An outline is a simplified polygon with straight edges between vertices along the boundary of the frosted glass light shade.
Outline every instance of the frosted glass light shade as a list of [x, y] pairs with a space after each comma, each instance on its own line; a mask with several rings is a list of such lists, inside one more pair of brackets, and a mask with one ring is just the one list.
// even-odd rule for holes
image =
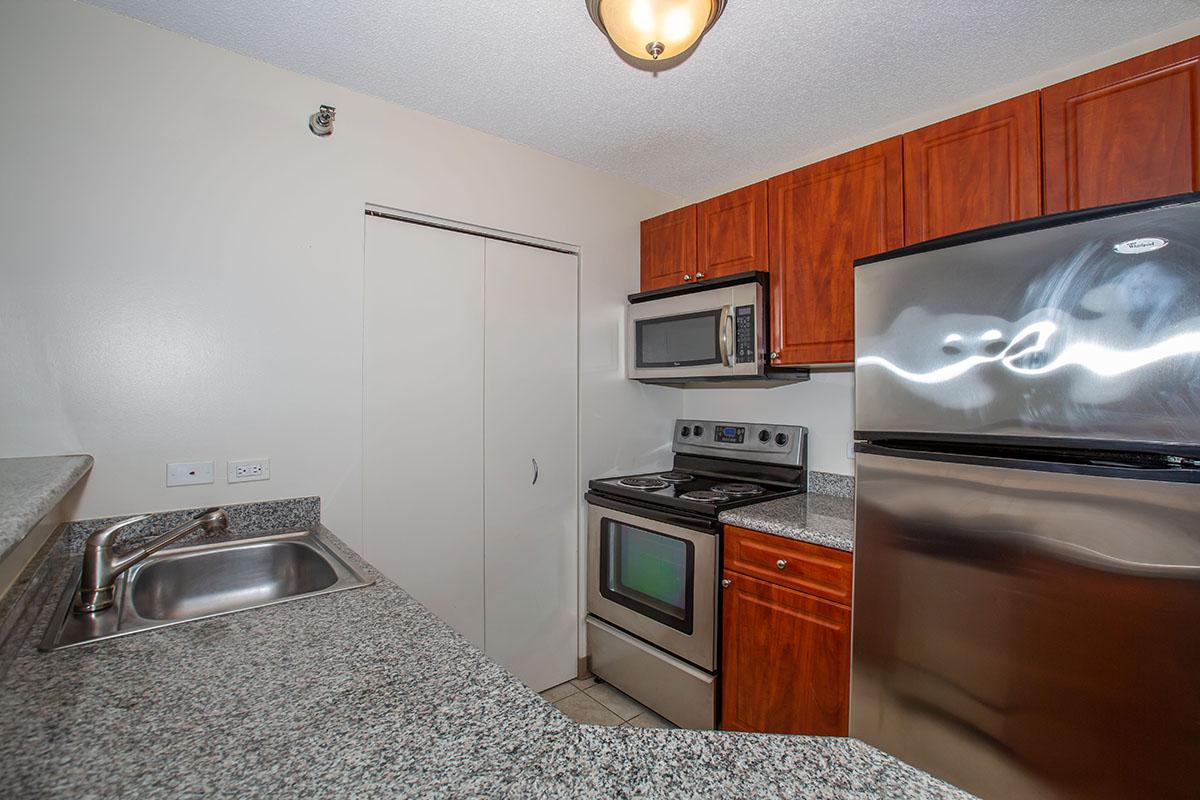
[[598, 0], [598, 15], [606, 34], [618, 48], [633, 58], [650, 61], [673, 58], [683, 53], [695, 44], [715, 19], [718, 8], [718, 0]]

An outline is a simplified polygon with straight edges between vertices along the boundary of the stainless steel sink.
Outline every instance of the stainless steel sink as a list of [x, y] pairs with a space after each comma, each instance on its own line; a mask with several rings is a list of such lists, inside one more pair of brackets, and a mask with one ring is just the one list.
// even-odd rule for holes
[[79, 569], [68, 584], [41, 645], [42, 650], [52, 650], [194, 620], [369, 585], [375, 580], [362, 575], [338, 555], [317, 531], [301, 530], [242, 540], [162, 550], [137, 563], [117, 579], [115, 603], [109, 608], [88, 614], [73, 610], [73, 601], [79, 581]]

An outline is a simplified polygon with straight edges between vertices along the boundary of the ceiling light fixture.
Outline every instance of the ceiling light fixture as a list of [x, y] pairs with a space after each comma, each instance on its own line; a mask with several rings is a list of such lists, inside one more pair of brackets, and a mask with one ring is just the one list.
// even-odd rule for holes
[[657, 72], [671, 68], [687, 58], [703, 36], [715, 23], [725, 8], [726, 0], [585, 0], [592, 19], [609, 40], [618, 54], [628, 63], [638, 68]]

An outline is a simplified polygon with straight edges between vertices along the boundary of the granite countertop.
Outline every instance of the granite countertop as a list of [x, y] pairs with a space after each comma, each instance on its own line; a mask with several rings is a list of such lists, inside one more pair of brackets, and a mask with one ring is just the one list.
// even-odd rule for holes
[[35, 525], [60, 502], [67, 493], [94, 464], [91, 455], [55, 456], [0, 459], [0, 557], [24, 538]]
[[[146, 800], [170, 797], [468, 796], [570, 798], [740, 796], [959, 798], [966, 794], [854, 739], [581, 726], [574, 724], [385, 578], [367, 587], [179, 625], [52, 653], [35, 650], [75, 557], [63, 535], [47, 563], [58, 560], [37, 617], [0, 687], [0, 782], [17, 796], [128, 796]], [[378, 574], [341, 544], [346, 557], [370, 574]]]
[[720, 522], [849, 552], [854, 551], [854, 502], [852, 498], [815, 494], [810, 492], [745, 506], [719, 513]]

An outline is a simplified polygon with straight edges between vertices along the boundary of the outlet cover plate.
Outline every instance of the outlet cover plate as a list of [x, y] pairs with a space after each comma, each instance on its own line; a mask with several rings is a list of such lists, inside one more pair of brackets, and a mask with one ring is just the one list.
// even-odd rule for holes
[[202, 484], [212, 484], [214, 472], [212, 460], [201, 462], [186, 462], [168, 463], [166, 471], [166, 485], [169, 487]]
[[270, 480], [270, 461], [268, 457], [263, 459], [254, 459], [232, 460], [227, 463], [227, 482], [231, 483], [266, 480]]

